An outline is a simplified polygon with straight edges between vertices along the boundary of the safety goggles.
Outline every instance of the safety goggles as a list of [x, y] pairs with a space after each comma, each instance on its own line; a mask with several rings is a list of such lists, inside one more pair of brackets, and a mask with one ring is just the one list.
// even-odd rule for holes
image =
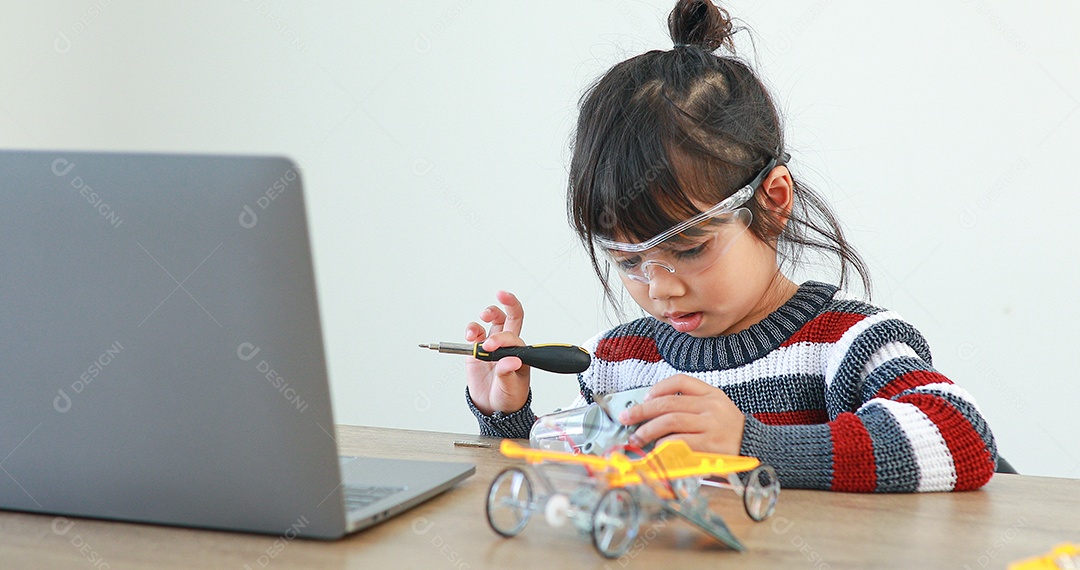
[[648, 284], [655, 268], [661, 268], [673, 274], [691, 276], [708, 269], [727, 253], [739, 238], [748, 228], [752, 220], [752, 215], [749, 209], [743, 206], [753, 195], [759, 185], [778, 163], [776, 158], [770, 160], [752, 181], [721, 202], [697, 215], [680, 223], [650, 239], [639, 243], [619, 242], [600, 237], [593, 238], [605, 255], [618, 270], [632, 280]]

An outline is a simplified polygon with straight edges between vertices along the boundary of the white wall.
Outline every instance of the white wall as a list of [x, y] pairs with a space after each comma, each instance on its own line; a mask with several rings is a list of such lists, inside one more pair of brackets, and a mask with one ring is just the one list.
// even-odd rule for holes
[[[417, 342], [460, 340], [463, 329], [502, 287], [518, 293], [526, 305], [526, 341], [580, 342], [608, 324], [597, 287], [564, 218], [568, 146], [577, 100], [585, 86], [614, 63], [648, 49], [670, 47], [663, 22], [674, 0], [579, 2], [428, 1], [419, 3], [252, 0], [173, 4], [127, 0], [8, 2], [0, 26], [0, 147], [291, 154], [302, 163], [307, 186], [337, 422], [474, 433], [476, 425], [464, 406], [462, 359], [420, 351]], [[1080, 44], [1074, 29], [1080, 6], [1064, 0], [1016, 5], [990, 0], [888, 3], [745, 0], [728, 4], [756, 32], [757, 62], [785, 109], [794, 170], [829, 197], [872, 267], [878, 303], [897, 310], [922, 329], [934, 349], [936, 366], [975, 395], [994, 428], [1003, 454], [1029, 475], [1080, 476], [1080, 433], [1074, 360], [1080, 306], [1071, 288], [1076, 278], [1077, 175], [1068, 167], [1079, 156]], [[542, 412], [569, 402], [578, 387], [572, 378], [536, 373], [535, 408]]]

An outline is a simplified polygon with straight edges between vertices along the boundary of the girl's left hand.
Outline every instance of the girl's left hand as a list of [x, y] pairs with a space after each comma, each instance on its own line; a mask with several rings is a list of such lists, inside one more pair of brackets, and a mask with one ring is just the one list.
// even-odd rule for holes
[[669, 439], [684, 439], [694, 451], [734, 455], [739, 455], [743, 436], [745, 416], [723, 391], [685, 374], [678, 374], [660, 381], [650, 389], [643, 403], [623, 411], [618, 418], [624, 426], [642, 423], [631, 438], [631, 443], [639, 446], [654, 441], [660, 443]]

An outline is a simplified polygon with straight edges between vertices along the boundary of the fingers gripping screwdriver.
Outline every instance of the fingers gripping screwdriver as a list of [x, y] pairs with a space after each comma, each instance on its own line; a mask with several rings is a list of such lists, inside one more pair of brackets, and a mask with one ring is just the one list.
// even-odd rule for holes
[[493, 351], [485, 351], [479, 343], [468, 344], [440, 342], [441, 343], [420, 344], [420, 348], [426, 348], [444, 353], [466, 355], [485, 361], [496, 361], [504, 357], [513, 356], [520, 358], [525, 365], [556, 373], [574, 374], [584, 372], [591, 363], [591, 355], [582, 347], [565, 344], [542, 344], [526, 346], [513, 346], [501, 347]]

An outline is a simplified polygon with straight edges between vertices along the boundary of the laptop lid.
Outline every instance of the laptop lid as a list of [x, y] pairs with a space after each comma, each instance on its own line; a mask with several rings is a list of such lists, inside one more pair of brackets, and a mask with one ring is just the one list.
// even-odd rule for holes
[[297, 166], [287, 158], [109, 153], [0, 151], [0, 267], [4, 268], [0, 296], [0, 508], [80, 516], [327, 538], [343, 535], [346, 525], [301, 179]]

